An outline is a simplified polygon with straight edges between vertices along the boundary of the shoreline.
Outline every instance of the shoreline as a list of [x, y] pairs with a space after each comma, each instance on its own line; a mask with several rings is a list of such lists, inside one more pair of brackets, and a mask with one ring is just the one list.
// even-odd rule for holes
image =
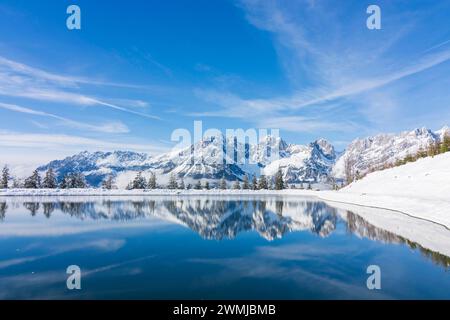
[[324, 201], [351, 205], [355, 205], [375, 209], [382, 209], [394, 211], [408, 216], [441, 225], [450, 230], [450, 201], [444, 201], [438, 198], [422, 198], [404, 197], [374, 194], [345, 192], [345, 190], [337, 191], [322, 191], [295, 189], [275, 190], [219, 190], [215, 189], [209, 190], [175, 190], [165, 189], [143, 190], [125, 190], [119, 189], [113, 190], [95, 189], [8, 189], [6, 190], [0, 190], [0, 202], [2, 199], [9, 199], [43, 197], [97, 197], [162, 196], [176, 196], [174, 197], [197, 196], [232, 197], [241, 196], [262, 196], [283, 197], [287, 196], [308, 197], [313, 197]]

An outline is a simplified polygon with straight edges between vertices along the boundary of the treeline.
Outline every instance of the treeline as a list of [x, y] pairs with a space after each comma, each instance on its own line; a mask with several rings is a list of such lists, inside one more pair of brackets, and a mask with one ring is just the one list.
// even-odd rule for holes
[[273, 178], [269, 178], [262, 174], [259, 178], [253, 175], [251, 181], [247, 175], [244, 176], [242, 181], [237, 180], [231, 185], [229, 185], [224, 177], [218, 183], [212, 184], [206, 179], [203, 183], [202, 180], [197, 180], [195, 184], [190, 184], [192, 183], [185, 184], [184, 179], [178, 178], [173, 173], [169, 176], [169, 180], [167, 184], [163, 185], [158, 184], [155, 173], [151, 173], [149, 178], [147, 179], [143, 176], [142, 172], [138, 172], [134, 179], [130, 181], [127, 187], [128, 190], [139, 189], [139, 190], [150, 189], [163, 189], [165, 188], [173, 190], [183, 190], [187, 189], [202, 190], [218, 189], [223, 190], [229, 189], [240, 190], [281, 190], [286, 188], [286, 187], [281, 170], [279, 170]]
[[[209, 181], [196, 180], [195, 184], [187, 183], [186, 185], [183, 178], [177, 178], [175, 174], [170, 174], [168, 183], [163, 185], [157, 183], [157, 179], [155, 173], [150, 173], [150, 177], [147, 179], [143, 176], [143, 172], [138, 172], [132, 181], [131, 180], [125, 189], [131, 190], [136, 189], [142, 190], [151, 189], [169, 189], [176, 190], [191, 189], [202, 190], [217, 189], [224, 190], [228, 189], [241, 190], [282, 190], [289, 187], [285, 182], [281, 170], [278, 170], [274, 177], [268, 177], [262, 174], [258, 179], [254, 174], [251, 179], [246, 174], [241, 181], [237, 180], [230, 185], [224, 177], [217, 183], [212, 183]], [[37, 170], [33, 171], [32, 175], [23, 180], [15, 179], [11, 176], [8, 166], [3, 166], [0, 182], [0, 189], [16, 188], [37, 189], [81, 189], [90, 187], [82, 173], [67, 173], [59, 181], [57, 176], [52, 168], [48, 169], [42, 177]], [[112, 175], [107, 175], [101, 184], [101, 188], [110, 190], [117, 189], [116, 182]], [[311, 183], [307, 183], [307, 189], [311, 189]], [[303, 183], [300, 183], [300, 189], [303, 189]], [[290, 188], [295, 188], [295, 186], [290, 186]]]
[[9, 168], [5, 165], [2, 170], [0, 181], [0, 189], [16, 188], [37, 189], [58, 189], [86, 188], [90, 186], [86, 182], [85, 176], [81, 173], [69, 173], [63, 176], [60, 182], [58, 182], [55, 172], [51, 168], [46, 171], [43, 178], [41, 176], [37, 170], [33, 171], [32, 175], [22, 180], [14, 178], [11, 176]]

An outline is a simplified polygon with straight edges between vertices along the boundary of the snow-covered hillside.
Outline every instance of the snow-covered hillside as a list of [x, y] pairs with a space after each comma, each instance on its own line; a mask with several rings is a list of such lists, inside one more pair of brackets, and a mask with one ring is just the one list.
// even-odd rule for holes
[[450, 152], [431, 157], [427, 157], [405, 165], [371, 173], [362, 179], [355, 182], [337, 192], [323, 192], [320, 197], [330, 200], [370, 206], [379, 207], [402, 211], [413, 216], [440, 223], [450, 228]]

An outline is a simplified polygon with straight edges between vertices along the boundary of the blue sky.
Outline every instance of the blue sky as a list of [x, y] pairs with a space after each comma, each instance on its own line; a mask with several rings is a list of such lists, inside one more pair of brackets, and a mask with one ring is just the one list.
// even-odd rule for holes
[[[173, 130], [179, 128], [193, 129], [193, 120], [202, 120], [204, 128], [278, 128], [287, 142], [306, 143], [323, 136], [342, 150], [352, 139], [382, 132], [396, 132], [425, 126], [435, 130], [450, 123], [450, 1], [388, 1], [324, 1], [316, 0], [260, 1], [256, 0], [216, 1], [205, 0], [185, 1], [95, 1], [89, 0], [57, 1], [1, 0], [0, 5], [0, 163], [35, 164], [84, 150], [106, 150], [127, 149], [157, 153], [173, 147], [170, 137]], [[66, 8], [71, 4], [80, 5], [82, 17], [82, 30], [69, 31], [66, 27]], [[382, 14], [382, 30], [370, 30], [366, 28], [367, 8], [371, 4], [379, 4]]]

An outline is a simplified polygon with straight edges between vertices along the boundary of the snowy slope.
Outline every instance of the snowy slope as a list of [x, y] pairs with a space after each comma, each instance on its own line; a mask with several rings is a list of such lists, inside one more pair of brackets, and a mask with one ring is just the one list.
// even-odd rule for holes
[[319, 196], [325, 199], [368, 206], [373, 206], [402, 211], [410, 215], [442, 224], [450, 228], [450, 152], [438, 156], [419, 159], [418, 161], [401, 166], [372, 173], [337, 192], [324, 192]]

